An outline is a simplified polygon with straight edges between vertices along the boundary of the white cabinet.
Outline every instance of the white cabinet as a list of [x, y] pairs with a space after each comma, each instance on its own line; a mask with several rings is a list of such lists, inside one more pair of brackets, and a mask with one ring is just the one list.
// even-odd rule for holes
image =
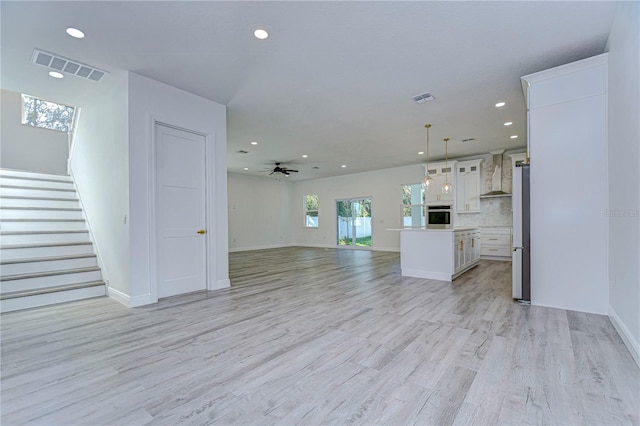
[[480, 231], [476, 228], [466, 228], [457, 230], [443, 230], [403, 229], [400, 233], [400, 263], [402, 276], [407, 276], [430, 279], [450, 281], [461, 275], [479, 263]]
[[456, 195], [456, 213], [480, 213], [480, 192], [481, 188], [480, 179], [480, 164], [482, 159], [458, 162], [456, 169], [456, 182], [454, 186], [454, 191]]
[[[425, 192], [425, 203], [432, 204], [443, 202], [447, 202], [453, 204], [456, 185], [455, 179], [456, 161], [449, 161], [447, 165], [445, 162], [439, 163], [431, 163], [426, 171], [430, 176], [432, 181], [429, 190]], [[442, 187], [445, 183], [447, 179], [453, 186], [453, 191], [447, 194], [442, 194]]]
[[454, 248], [453, 252], [454, 266], [454, 277], [469, 269], [478, 263], [480, 256], [480, 231], [476, 229], [469, 229], [465, 230], [454, 231]]
[[481, 245], [480, 255], [484, 258], [499, 260], [511, 260], [512, 253], [511, 242], [511, 228], [507, 227], [487, 227], [481, 229], [482, 247]]
[[[614, 109], [608, 109], [607, 83], [612, 82], [617, 85], [622, 82], [611, 80], [608, 74], [607, 53], [527, 76], [522, 77], [529, 113], [530, 196], [531, 304], [607, 315], [609, 311], [609, 273], [608, 264], [609, 230], [613, 220], [605, 214], [610, 205], [607, 163], [608, 147], [618, 142], [608, 139], [608, 114], [614, 113]], [[616, 160], [609, 158], [609, 167], [618, 167]]]

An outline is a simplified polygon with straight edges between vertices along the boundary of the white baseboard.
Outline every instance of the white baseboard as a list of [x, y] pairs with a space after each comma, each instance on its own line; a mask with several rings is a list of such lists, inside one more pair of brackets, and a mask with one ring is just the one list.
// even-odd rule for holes
[[313, 244], [303, 243], [299, 243], [294, 245], [295, 246], [301, 247], [316, 248], [334, 248], [338, 247], [334, 244]]
[[634, 337], [624, 323], [617, 314], [613, 308], [609, 304], [609, 317], [616, 330], [629, 350], [637, 365], [640, 367], [640, 344]]
[[211, 290], [216, 290], [225, 288], [229, 288], [231, 286], [230, 279], [222, 279], [216, 281], [213, 288], [208, 289]]
[[373, 247], [373, 251], [393, 252], [400, 252], [400, 248], [398, 247]]
[[108, 287], [108, 295], [109, 297], [130, 308], [142, 306], [150, 304], [157, 303], [157, 301], [152, 298], [150, 294], [146, 294], [132, 297], [118, 290]]
[[486, 256], [484, 255], [479, 257], [482, 260], [489, 260], [506, 261], [510, 262], [512, 261], [512, 257], [496, 256]]
[[445, 274], [447, 273], [429, 271], [416, 269], [411, 269], [403, 268], [401, 271], [401, 275], [404, 276], [419, 278], [446, 281], [451, 281], [452, 279], [451, 274]]
[[111, 288], [113, 287], [108, 287], [107, 290], [107, 295], [114, 300], [122, 304], [127, 307], [129, 307], [129, 302], [130, 296], [118, 290]]
[[240, 252], [245, 251], [262, 250], [267, 249], [282, 248], [294, 246], [296, 245], [292, 244], [276, 244], [274, 245], [255, 246], [243, 247], [229, 248], [229, 252]]

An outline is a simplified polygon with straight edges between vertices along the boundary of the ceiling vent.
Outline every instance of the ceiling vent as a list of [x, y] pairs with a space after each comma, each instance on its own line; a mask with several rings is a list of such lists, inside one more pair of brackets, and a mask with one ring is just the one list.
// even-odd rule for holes
[[421, 104], [422, 104], [428, 101], [432, 101], [436, 98], [430, 93], [423, 93], [412, 98], [416, 103]]
[[97, 82], [99, 82], [109, 73], [95, 67], [51, 53], [42, 50], [34, 49], [34, 50], [31, 60], [32, 63], [43, 66], [52, 70], [69, 74]]
[[468, 138], [466, 139], [462, 139], [461, 142], [463, 143], [476, 142], [476, 139], [474, 138]]

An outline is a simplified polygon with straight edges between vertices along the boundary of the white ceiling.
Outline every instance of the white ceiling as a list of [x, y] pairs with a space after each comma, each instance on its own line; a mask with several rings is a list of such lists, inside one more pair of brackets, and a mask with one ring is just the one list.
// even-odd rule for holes
[[[291, 162], [300, 172], [292, 180], [344, 174], [425, 162], [417, 153], [425, 148], [425, 123], [431, 123], [432, 160], [444, 158], [444, 137], [450, 137], [449, 152], [453, 157], [483, 154], [490, 150], [523, 148], [526, 144], [526, 111], [519, 77], [604, 52], [617, 2], [383, 2], [221, 2], [129, 1], [19, 2], [1, 1], [2, 88], [34, 94], [38, 87], [61, 84], [60, 95], [98, 84], [69, 76], [62, 82], [46, 77], [46, 69], [29, 63], [33, 48], [44, 49], [109, 71], [130, 70], [228, 106], [228, 171], [250, 174], [265, 168], [265, 163], [277, 160]], [[86, 31], [84, 40], [72, 39], [63, 32], [70, 25]], [[410, 98], [428, 91], [437, 99], [419, 106]], [[256, 27], [268, 30], [271, 36], [262, 42], [252, 36]], [[502, 110], [493, 107], [498, 100], [508, 102]], [[461, 143], [465, 138], [477, 138], [475, 143]], [[515, 123], [510, 127], [502, 126], [507, 120]], [[242, 148], [250, 154], [237, 154]]]

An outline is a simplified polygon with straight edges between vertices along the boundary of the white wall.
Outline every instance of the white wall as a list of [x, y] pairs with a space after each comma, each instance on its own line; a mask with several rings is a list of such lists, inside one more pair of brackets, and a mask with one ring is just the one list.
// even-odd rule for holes
[[129, 73], [129, 166], [130, 238], [131, 267], [129, 305], [134, 306], [156, 302], [155, 285], [152, 281], [152, 254], [150, 243], [152, 228], [151, 217], [153, 184], [150, 180], [150, 169], [153, 163], [152, 149], [153, 127], [154, 120], [207, 135], [211, 144], [207, 147], [213, 154], [213, 160], [208, 165], [208, 197], [213, 200], [213, 210], [209, 211], [210, 225], [208, 231], [209, 255], [211, 259], [210, 282], [209, 288], [229, 287], [228, 268], [227, 176], [226, 165], [226, 106], [217, 103], [133, 73]]
[[602, 314], [608, 312], [608, 221], [605, 214], [608, 204], [607, 161], [607, 55], [602, 55], [524, 77], [531, 86], [529, 97], [530, 114], [529, 119], [531, 171], [531, 304]]
[[296, 220], [292, 212], [292, 208], [295, 204], [293, 197], [293, 184], [282, 178], [265, 178], [229, 173], [228, 178], [229, 242], [230, 251], [250, 250], [288, 246], [293, 244], [293, 231], [302, 225], [302, 219]]
[[609, 157], [609, 279], [610, 283], [609, 294], [610, 302], [609, 313], [635, 357], [640, 365], [640, 217], [638, 213], [640, 206], [640, 90], [639, 86], [640, 72], [640, 4], [636, 2], [626, 2], [620, 4], [608, 41], [609, 61], [609, 95], [608, 99], [609, 141], [608, 147]]
[[[420, 165], [408, 166], [327, 178], [296, 182], [294, 186], [294, 202], [292, 208], [293, 215], [292, 224], [294, 231], [293, 237], [296, 245], [326, 247], [335, 247], [337, 223], [336, 218], [336, 199], [366, 196], [372, 197], [372, 241], [374, 250], [399, 251], [400, 239], [398, 231], [387, 231], [387, 229], [398, 229], [402, 227], [401, 207], [402, 201], [401, 185], [420, 182], [424, 176], [424, 167]], [[304, 209], [303, 196], [309, 194], [317, 194], [319, 201], [319, 228], [303, 228]]]
[[[1, 122], [0, 167], [4, 168], [60, 175], [67, 175], [67, 162], [69, 154], [68, 141], [68, 133], [40, 128], [22, 124], [22, 101], [20, 93], [4, 90], [0, 90], [1, 104]], [[46, 99], [56, 102], [62, 102], [55, 99]]]
[[108, 282], [110, 294], [114, 293], [128, 294], [130, 290], [129, 273], [129, 227], [125, 219], [129, 212], [129, 175], [127, 118], [127, 73], [112, 73], [100, 85], [101, 93], [81, 104], [82, 109], [70, 158], [70, 171], [74, 178], [95, 245], [104, 279]]

